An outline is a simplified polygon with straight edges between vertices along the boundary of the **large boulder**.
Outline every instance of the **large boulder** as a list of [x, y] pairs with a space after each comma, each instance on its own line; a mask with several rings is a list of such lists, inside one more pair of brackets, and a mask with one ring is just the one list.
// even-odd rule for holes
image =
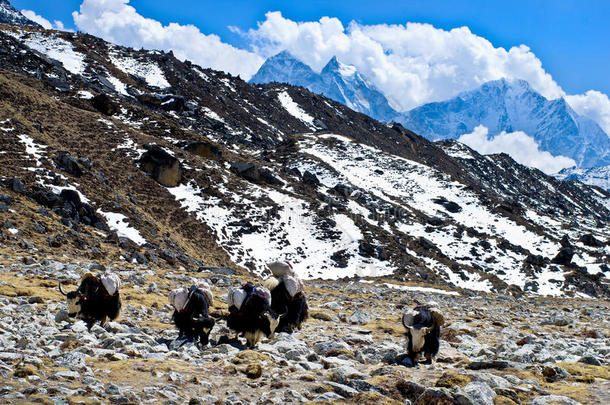
[[169, 187], [174, 187], [179, 185], [182, 179], [182, 174], [183, 170], [180, 161], [162, 148], [157, 145], [146, 145], [143, 147], [147, 150], [142, 156], [139, 161], [140, 167], [142, 170], [150, 174], [152, 178], [164, 186]]
[[592, 234], [585, 234], [580, 237], [580, 241], [584, 244], [591, 247], [602, 247], [604, 246], [603, 242], [602, 242], [595, 238], [596, 237]]
[[564, 265], [569, 265], [571, 262], [574, 255], [574, 250], [570, 247], [562, 247], [555, 257], [553, 258], [551, 262], [555, 264]]
[[66, 151], [60, 151], [56, 157], [55, 161], [59, 168], [72, 175], [76, 177], [82, 176], [83, 172], [78, 163], [77, 160]]
[[231, 171], [243, 178], [251, 182], [256, 183], [281, 184], [281, 181], [276, 178], [270, 170], [265, 168], [261, 168], [255, 164], [246, 162], [232, 162], [231, 165]]
[[222, 153], [217, 146], [207, 142], [200, 142], [192, 142], [188, 144], [184, 147], [185, 150], [192, 153], [207, 159], [220, 160], [222, 157]]
[[90, 99], [91, 104], [96, 110], [105, 115], [111, 116], [119, 112], [119, 108], [116, 103], [114, 103], [110, 97], [105, 94], [100, 94]]

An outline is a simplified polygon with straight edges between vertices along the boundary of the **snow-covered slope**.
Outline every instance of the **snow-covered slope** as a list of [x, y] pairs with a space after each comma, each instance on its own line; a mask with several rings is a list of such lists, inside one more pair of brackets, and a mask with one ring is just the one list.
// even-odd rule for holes
[[39, 24], [29, 19], [22, 14], [16, 9], [12, 6], [8, 0], [0, 0], [0, 23], [12, 24], [25, 25], [40, 27]]
[[571, 181], [577, 180], [587, 184], [597, 186], [610, 192], [610, 166], [603, 166], [587, 169], [579, 169], [575, 167], [563, 169], [554, 176], [562, 180]]
[[[527, 292], [551, 295], [575, 294], [610, 295], [607, 284], [609, 251], [606, 246], [610, 233], [609, 193], [574, 182], [564, 182], [516, 163], [506, 154], [483, 156], [459, 143], [447, 140], [433, 143], [396, 124], [382, 124], [343, 105], [299, 87], [276, 83], [252, 85], [232, 76], [177, 60], [172, 54], [119, 47], [87, 35], [5, 26], [0, 31], [0, 48], [12, 51], [0, 54], [0, 98], [10, 107], [0, 121], [0, 181], [21, 178], [27, 192], [20, 196], [6, 188], [15, 202], [7, 215], [24, 215], [10, 220], [10, 237], [4, 240], [20, 252], [26, 244], [19, 238], [40, 232], [28, 225], [40, 220], [34, 207], [42, 205], [52, 215], [45, 224], [61, 224], [55, 233], [66, 240], [61, 253], [140, 262], [152, 257], [191, 269], [208, 266], [234, 267], [261, 275], [268, 260], [289, 259], [299, 274], [306, 278], [376, 277], [381, 275], [406, 280], [486, 291]], [[56, 201], [58, 192], [73, 190], [89, 205], [87, 218], [72, 216]], [[324, 74], [348, 77], [358, 74], [335, 60]], [[139, 161], [155, 146], [164, 153], [154, 159], [160, 167], [146, 168]], [[68, 150], [83, 174], [61, 170], [58, 162], [65, 163]], [[573, 256], [552, 262], [556, 255], [569, 244]], [[48, 249], [47, 231], [39, 249]], [[66, 225], [79, 231], [66, 233]], [[295, 63], [294, 72], [304, 68]]]
[[398, 121], [407, 127], [431, 140], [446, 139], [456, 139], [464, 134], [471, 133], [479, 124], [488, 128], [490, 136], [505, 132], [522, 131], [534, 138], [542, 150], [547, 151], [556, 156], [561, 155], [574, 159], [580, 167], [591, 167], [610, 164], [610, 138], [595, 122], [588, 118], [578, 115], [567, 103], [564, 99], [548, 100], [533, 90], [526, 81], [503, 79], [486, 83], [477, 89], [463, 93], [450, 100], [423, 105], [403, 114]]
[[279, 82], [304, 87], [315, 93], [322, 94], [329, 98], [344, 104], [353, 110], [360, 112], [382, 121], [392, 121], [398, 113], [389, 104], [384, 95], [380, 92], [359, 73], [354, 66], [343, 64], [335, 56], [331, 59], [319, 74], [293, 56], [288, 51], [284, 51], [266, 60], [259, 70], [251, 79], [250, 83], [262, 83]]

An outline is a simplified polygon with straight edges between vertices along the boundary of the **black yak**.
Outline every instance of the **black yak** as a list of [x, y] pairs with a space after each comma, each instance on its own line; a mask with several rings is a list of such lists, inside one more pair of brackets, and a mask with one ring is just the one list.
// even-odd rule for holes
[[213, 301], [213, 296], [207, 285], [192, 285], [188, 290], [184, 288], [175, 289], [170, 292], [169, 299], [174, 308], [174, 312], [172, 316], [173, 321], [179, 332], [179, 338], [183, 338], [199, 340], [202, 345], [207, 345], [209, 341], [209, 335], [216, 322], [209, 315], [209, 308]]
[[419, 305], [412, 310], [408, 310], [403, 314], [402, 319], [403, 326], [406, 328], [407, 346], [408, 351], [407, 356], [403, 361], [410, 366], [415, 366], [419, 355], [423, 353], [426, 359], [426, 363], [431, 364], [434, 356], [438, 353], [440, 344], [440, 329], [444, 322], [443, 316], [435, 306], [431, 305], [427, 306], [423, 305]]
[[227, 318], [227, 324], [228, 328], [236, 332], [238, 336], [245, 336], [248, 348], [254, 348], [262, 338], [263, 336], [272, 337], [279, 323], [282, 316], [274, 312], [271, 308], [271, 294], [266, 288], [258, 286], [256, 288], [250, 281], [239, 288], [231, 288], [228, 295], [229, 310], [229, 314]]
[[302, 324], [308, 317], [308, 306], [305, 294], [302, 290], [302, 285], [297, 277], [283, 276], [278, 278], [271, 277], [265, 281], [265, 287], [271, 291], [271, 309], [276, 313], [286, 314], [281, 319], [276, 331], [291, 333], [296, 329], [301, 329]]
[[92, 274], [87, 274], [82, 280], [77, 290], [67, 293], [64, 292], [59, 281], [59, 290], [66, 298], [68, 306], [68, 316], [84, 320], [89, 330], [98, 320], [102, 326], [109, 319], [113, 320], [118, 317], [121, 309], [120, 288], [120, 279], [116, 274], [110, 273], [96, 276]]

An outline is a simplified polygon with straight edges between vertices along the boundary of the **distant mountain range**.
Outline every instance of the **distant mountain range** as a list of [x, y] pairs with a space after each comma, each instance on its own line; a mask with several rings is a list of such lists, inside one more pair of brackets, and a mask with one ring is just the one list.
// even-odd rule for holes
[[610, 165], [586, 169], [579, 169], [575, 167], [563, 169], [554, 176], [562, 180], [572, 181], [577, 180], [590, 185], [594, 185], [604, 189], [610, 192]]
[[446, 101], [426, 104], [404, 113], [399, 120], [404, 126], [432, 140], [452, 138], [456, 139], [464, 134], [473, 132], [474, 128], [479, 125], [487, 127], [491, 136], [503, 132], [522, 131], [535, 139], [541, 150], [547, 151], [556, 156], [561, 155], [574, 159], [579, 167], [586, 168], [610, 164], [610, 138], [593, 120], [577, 114], [563, 98], [549, 100], [533, 90], [526, 81], [502, 79], [486, 83], [474, 90], [461, 93], [454, 98]]
[[549, 100], [538, 93], [525, 81], [502, 79], [485, 83], [477, 89], [461, 93], [456, 97], [446, 101], [429, 103], [402, 113], [396, 111], [389, 104], [385, 96], [379, 91], [353, 66], [343, 64], [334, 56], [318, 74], [289, 53], [285, 51], [268, 59], [252, 79], [252, 83], [280, 82], [301, 86], [340, 102], [356, 111], [361, 112], [381, 121], [396, 121], [413, 131], [433, 141], [443, 139], [458, 139], [461, 135], [472, 132], [477, 125], [485, 125], [492, 137], [502, 132], [522, 131], [535, 139], [541, 150], [548, 151], [554, 156], [561, 155], [572, 158], [580, 169], [610, 165], [610, 139], [596, 122], [576, 113], [563, 98]]
[[250, 79], [250, 83], [259, 84], [274, 82], [286, 83], [306, 88], [315, 93], [322, 94], [349, 107], [353, 110], [360, 112], [382, 121], [388, 122], [396, 119], [399, 114], [390, 106], [385, 96], [370, 83], [358, 72], [354, 66], [343, 64], [335, 56], [330, 60], [320, 73], [316, 73], [308, 66], [294, 57], [287, 50], [267, 59], [256, 74]]

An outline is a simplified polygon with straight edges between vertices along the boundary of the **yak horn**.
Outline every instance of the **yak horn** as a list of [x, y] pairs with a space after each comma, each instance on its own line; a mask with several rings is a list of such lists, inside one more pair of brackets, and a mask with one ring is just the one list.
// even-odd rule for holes
[[67, 292], [66, 294], [62, 289], [61, 281], [59, 281], [58, 284], [59, 290], [62, 295], [67, 296]]

